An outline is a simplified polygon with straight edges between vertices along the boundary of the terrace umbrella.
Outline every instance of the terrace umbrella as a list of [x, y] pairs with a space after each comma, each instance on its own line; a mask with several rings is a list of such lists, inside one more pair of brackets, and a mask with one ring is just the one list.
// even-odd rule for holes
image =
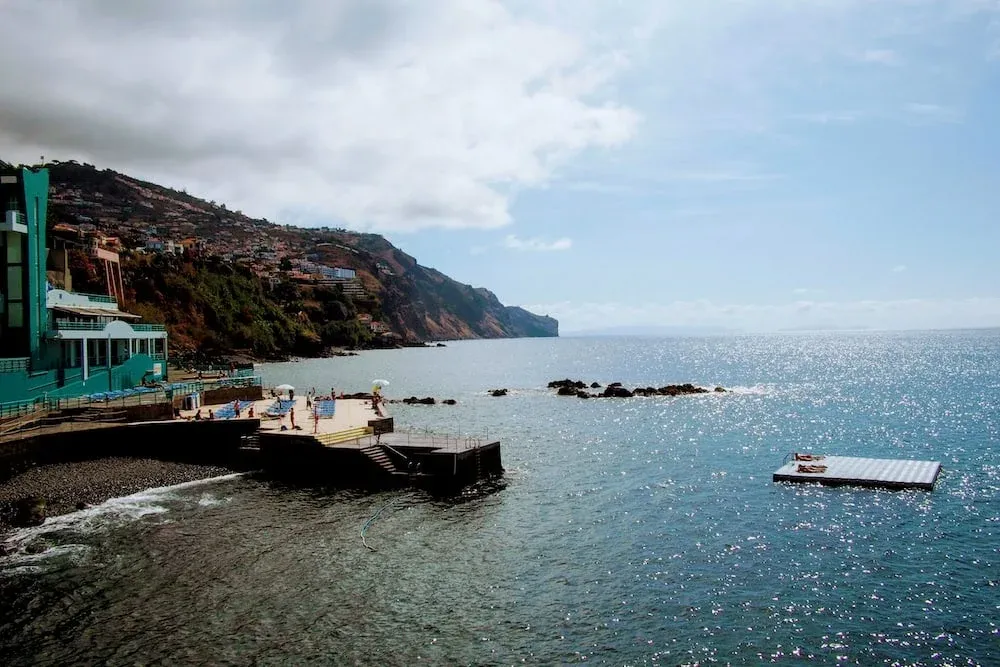
[[275, 391], [279, 393], [286, 394], [294, 391], [294, 386], [287, 384], [282, 384], [275, 387]]
[[372, 382], [373, 384], [381, 386], [387, 386], [390, 384], [389, 381], [382, 379], [373, 379]]

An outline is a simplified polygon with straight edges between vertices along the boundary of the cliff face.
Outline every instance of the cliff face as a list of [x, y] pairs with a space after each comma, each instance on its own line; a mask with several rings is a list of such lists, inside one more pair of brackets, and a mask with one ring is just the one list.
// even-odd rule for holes
[[[51, 181], [50, 228], [60, 225], [64, 236], [78, 230], [81, 244], [88, 233], [118, 237], [122, 247], [150, 254], [163, 251], [156, 243], [184, 242], [183, 256], [189, 260], [234, 266], [246, 279], [265, 310], [278, 308], [300, 328], [298, 347], [287, 350], [280, 340], [296, 338], [290, 333], [269, 338], [278, 340], [271, 355], [302, 353], [302, 339], [336, 343], [346, 332], [363, 344], [379, 344], [382, 331], [390, 332], [388, 339], [409, 341], [558, 335], [558, 324], [553, 318], [537, 316], [521, 308], [504, 306], [491, 291], [457, 282], [438, 271], [423, 266], [381, 236], [338, 229], [298, 228], [278, 225], [175, 190], [83, 164], [70, 162], [49, 164]], [[204, 323], [184, 321], [185, 304], [164, 304], [162, 299], [183, 299], [183, 291], [174, 296], [156, 291], [157, 310], [170, 313], [170, 331], [184, 332], [184, 343], [198, 347], [198, 339], [186, 339]], [[338, 286], [319, 280], [316, 271], [325, 267], [353, 269], [357, 277]], [[146, 285], [126, 285], [126, 289], [141, 305], [143, 296], [152, 292]], [[361, 323], [360, 333], [346, 328], [343, 313]], [[329, 342], [323, 331], [331, 331], [331, 311], [338, 325]], [[160, 264], [168, 272], [183, 263], [169, 262]], [[127, 271], [125, 278], [139, 280], [142, 272]], [[370, 337], [367, 321], [381, 323]], [[337, 290], [337, 294], [315, 295], [323, 291]], [[215, 335], [213, 345], [220, 346], [220, 335]], [[347, 304], [330, 309], [334, 301]]]

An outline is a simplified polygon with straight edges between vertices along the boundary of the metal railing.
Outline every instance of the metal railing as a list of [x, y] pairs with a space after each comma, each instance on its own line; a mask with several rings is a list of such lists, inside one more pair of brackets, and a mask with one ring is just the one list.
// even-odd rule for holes
[[157, 324], [151, 323], [149, 324], [135, 324], [131, 325], [132, 329], [135, 331], [166, 332], [166, 326], [163, 324]]
[[117, 304], [116, 298], [108, 295], [102, 295], [86, 293], [73, 292], [73, 294], [86, 297], [89, 301], [104, 303], [110, 303]]
[[84, 322], [65, 319], [56, 319], [55, 323], [57, 330], [74, 330], [97, 331], [102, 331], [105, 327], [107, 323], [88, 321]]

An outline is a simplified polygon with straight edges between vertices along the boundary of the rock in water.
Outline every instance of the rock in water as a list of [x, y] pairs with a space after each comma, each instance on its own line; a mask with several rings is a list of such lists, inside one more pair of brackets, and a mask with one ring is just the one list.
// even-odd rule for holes
[[44, 498], [39, 496], [33, 496], [21, 500], [16, 505], [14, 520], [14, 525], [23, 527], [36, 526], [43, 524], [46, 518], [46, 502]]
[[548, 383], [548, 388], [563, 388], [582, 389], [586, 387], [586, 384], [582, 381], [574, 381], [568, 378], [561, 380], [555, 380]]
[[508, 389], [504, 388], [500, 389], [494, 389], [489, 392], [491, 396], [495, 397], [506, 396], [508, 393]]

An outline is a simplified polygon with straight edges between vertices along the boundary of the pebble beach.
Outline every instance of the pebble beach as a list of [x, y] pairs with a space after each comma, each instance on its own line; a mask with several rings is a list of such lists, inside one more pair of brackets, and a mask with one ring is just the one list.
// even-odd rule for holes
[[173, 485], [228, 474], [234, 471], [224, 467], [170, 462], [141, 458], [112, 457], [95, 460], [39, 466], [28, 470], [0, 483], [0, 530], [8, 528], [12, 515], [13, 504], [22, 499], [33, 496], [45, 498], [47, 515], [51, 517], [75, 511], [79, 503], [90, 505], [101, 503], [111, 498], [125, 496], [150, 488]]

